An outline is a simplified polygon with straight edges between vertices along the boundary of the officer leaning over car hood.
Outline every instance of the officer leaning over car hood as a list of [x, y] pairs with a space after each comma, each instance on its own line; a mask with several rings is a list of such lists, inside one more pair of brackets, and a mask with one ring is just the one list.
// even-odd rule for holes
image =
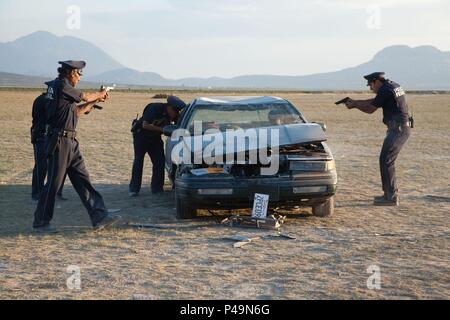
[[371, 114], [379, 108], [383, 108], [383, 122], [387, 127], [387, 134], [384, 141], [379, 158], [382, 186], [384, 194], [374, 198], [374, 205], [385, 206], [399, 206], [398, 188], [395, 173], [395, 162], [399, 153], [409, 137], [413, 119], [409, 117], [409, 113], [404, 90], [400, 85], [384, 77], [384, 72], [375, 72], [363, 77], [367, 80], [367, 84], [376, 95], [374, 99], [364, 100], [354, 100], [350, 99], [345, 103], [348, 109], [356, 108], [363, 112]]
[[[46, 112], [47, 116], [48, 136], [46, 152], [48, 160], [47, 182], [40, 196], [35, 213], [33, 227], [36, 232], [57, 232], [50, 224], [53, 216], [56, 193], [67, 173], [73, 185], [89, 214], [93, 227], [97, 229], [105, 227], [117, 222], [118, 218], [109, 216], [102, 197], [91, 184], [84, 160], [81, 154], [76, 136], [76, 128], [79, 117], [92, 111], [95, 102], [105, 101], [109, 94], [105, 91], [90, 93], [84, 93], [75, 88], [80, 79], [81, 71], [87, 64], [83, 61], [60, 61], [61, 67], [58, 68], [58, 76], [55, 80], [48, 82], [46, 99], [49, 99]], [[80, 101], [86, 101], [86, 103], [77, 105]]]
[[151, 192], [154, 194], [163, 192], [164, 180], [164, 164], [165, 160], [163, 142], [161, 138], [163, 131], [163, 127], [171, 123], [176, 123], [180, 112], [186, 105], [182, 100], [175, 96], [169, 96], [166, 103], [151, 103], [146, 106], [140, 119], [135, 121], [132, 127], [134, 151], [134, 158], [132, 170], [132, 175], [129, 186], [129, 196], [134, 197], [138, 196], [141, 188], [142, 180], [142, 175], [145, 155], [148, 154], [152, 162]]

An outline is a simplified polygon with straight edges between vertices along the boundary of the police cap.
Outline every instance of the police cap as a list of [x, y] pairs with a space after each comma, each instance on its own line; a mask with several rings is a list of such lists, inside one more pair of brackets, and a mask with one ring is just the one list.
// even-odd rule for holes
[[365, 75], [364, 78], [365, 79], [367, 80], [367, 85], [368, 85], [372, 82], [379, 79], [384, 79], [385, 72], [375, 72], [368, 75]]
[[72, 69], [76, 69], [80, 70], [84, 68], [86, 66], [86, 62], [84, 61], [80, 61], [68, 60], [66, 61], [60, 61], [58, 62], [63, 68], [71, 70]]
[[185, 102], [184, 102], [179, 98], [175, 96], [172, 95], [167, 98], [167, 104], [171, 106], [177, 111], [183, 110], [182, 109], [187, 106], [186, 105]]

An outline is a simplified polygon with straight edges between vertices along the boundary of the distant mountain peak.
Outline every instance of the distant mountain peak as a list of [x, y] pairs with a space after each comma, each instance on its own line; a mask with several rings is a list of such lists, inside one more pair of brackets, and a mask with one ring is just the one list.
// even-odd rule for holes
[[11, 43], [21, 43], [31, 41], [31, 42], [42, 41], [53, 41], [58, 39], [59, 37], [47, 31], [37, 31], [32, 33], [18, 38], [14, 41], [10, 42]]
[[39, 30], [27, 35], [26, 35], [20, 38], [31, 37], [39, 37], [44, 36], [53, 37], [57, 37], [56, 35], [48, 31], [40, 30]]
[[54, 34], [50, 32], [42, 30], [39, 30], [32, 33], [26, 35], [22, 37], [17, 38], [17, 40], [15, 41], [26, 38], [31, 38], [46, 37], [57, 38], [57, 35]]
[[28, 35], [21, 37], [14, 41], [5, 43], [0, 43], [0, 71], [36, 76], [54, 76], [58, 66], [57, 62], [63, 60], [74, 59], [87, 61], [87, 66], [85, 72], [86, 75], [96, 75], [111, 70], [125, 67], [111, 57], [104, 51], [88, 41], [71, 36], [58, 36], [46, 31], [37, 31]]
[[441, 55], [446, 53], [433, 46], [429, 45], [421, 45], [423, 46], [418, 46], [412, 49], [422, 54], [426, 54]]
[[387, 58], [391, 59], [396, 58], [401, 59], [402, 57], [406, 57], [417, 54], [417, 53], [421, 54], [436, 55], [444, 54], [444, 52], [433, 46], [429, 45], [424, 45], [415, 47], [411, 47], [406, 45], [393, 45], [385, 48], [379, 51], [374, 57], [374, 59]]
[[378, 59], [387, 57], [391, 58], [394, 56], [400, 56], [406, 54], [410, 54], [412, 50], [412, 48], [406, 45], [394, 45], [386, 47], [375, 54], [374, 59]]

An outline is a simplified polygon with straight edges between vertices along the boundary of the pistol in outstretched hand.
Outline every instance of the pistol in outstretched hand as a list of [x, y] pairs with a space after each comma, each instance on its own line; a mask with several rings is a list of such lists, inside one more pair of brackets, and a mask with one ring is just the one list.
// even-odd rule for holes
[[112, 90], [114, 90], [116, 85], [114, 84], [111, 86], [107, 86], [103, 85], [100, 87], [100, 91], [104, 91], [108, 92]]
[[344, 104], [351, 100], [351, 99], [350, 97], [346, 97], [340, 100], [335, 102], [336, 105], [343, 104]]

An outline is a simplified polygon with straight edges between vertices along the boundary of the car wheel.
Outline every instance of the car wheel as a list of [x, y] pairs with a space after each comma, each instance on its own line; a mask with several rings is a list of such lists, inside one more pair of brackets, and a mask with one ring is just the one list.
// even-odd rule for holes
[[314, 206], [312, 208], [312, 212], [314, 216], [323, 217], [333, 214], [334, 210], [334, 197], [332, 197], [329, 199], [324, 203], [320, 205]]
[[180, 219], [191, 219], [196, 217], [197, 215], [197, 210], [191, 207], [187, 201], [183, 201], [177, 197], [176, 200], [176, 206], [177, 218]]

